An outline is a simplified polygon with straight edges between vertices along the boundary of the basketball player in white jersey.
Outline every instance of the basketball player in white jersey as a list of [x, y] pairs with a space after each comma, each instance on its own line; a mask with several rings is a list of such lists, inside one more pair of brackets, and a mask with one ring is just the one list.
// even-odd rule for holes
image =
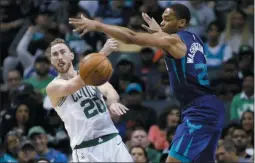
[[[133, 160], [121, 138], [118, 134], [118, 130], [114, 126], [107, 108], [108, 105], [111, 112], [120, 115], [125, 114], [128, 109], [124, 106], [118, 103], [119, 98], [118, 94], [109, 82], [97, 87], [86, 85], [80, 77], [77, 71], [74, 70], [72, 62], [74, 55], [62, 39], [55, 39], [50, 46], [50, 56], [51, 64], [55, 67], [59, 74], [58, 77], [47, 86], [46, 91], [54, 108], [64, 123], [70, 139], [71, 146], [73, 150], [72, 156], [73, 158], [72, 162], [133, 162]], [[113, 51], [117, 50], [117, 42], [112, 39], [108, 39], [102, 50], [99, 53], [107, 56]], [[105, 96], [107, 100], [107, 107], [104, 101], [103, 96]]]

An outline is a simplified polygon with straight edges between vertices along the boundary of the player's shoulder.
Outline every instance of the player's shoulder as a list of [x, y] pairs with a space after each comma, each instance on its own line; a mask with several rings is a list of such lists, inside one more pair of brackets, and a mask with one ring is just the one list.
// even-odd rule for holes
[[61, 77], [57, 77], [53, 79], [46, 87], [46, 92], [47, 94], [51, 92], [51, 90], [55, 90], [53, 89], [61, 84], [59, 83], [64, 79], [59, 78]]

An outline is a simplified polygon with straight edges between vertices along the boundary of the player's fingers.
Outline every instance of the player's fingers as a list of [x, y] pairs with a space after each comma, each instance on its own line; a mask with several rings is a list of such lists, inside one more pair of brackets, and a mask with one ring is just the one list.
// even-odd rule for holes
[[81, 16], [82, 19], [87, 19], [82, 13]]
[[80, 25], [84, 24], [84, 22], [78, 21], [69, 21], [69, 24], [76, 25]]
[[151, 29], [147, 26], [143, 24], [142, 23], [142, 27], [149, 32], [151, 32]]
[[74, 18], [69, 18], [69, 21], [75, 21], [73, 22], [77, 21], [80, 21], [80, 19]]
[[72, 31], [77, 32], [81, 32], [84, 28], [84, 26], [80, 26], [76, 28]]
[[118, 110], [119, 115], [123, 115], [123, 113], [119, 105], [118, 107], [117, 105], [116, 110]]
[[124, 115], [127, 111], [126, 112], [125, 107], [121, 106], [123, 107], [120, 107]]
[[73, 23], [78, 22], [82, 22], [82, 20], [81, 19], [73, 18], [69, 18], [69, 22], [75, 22]]
[[83, 31], [79, 36], [81, 37], [85, 35], [88, 31], [88, 29], [84, 29]]
[[143, 20], [148, 24], [151, 22], [151, 18], [145, 13], [142, 13]]
[[109, 45], [111, 46], [118, 46], [118, 43], [114, 42]]

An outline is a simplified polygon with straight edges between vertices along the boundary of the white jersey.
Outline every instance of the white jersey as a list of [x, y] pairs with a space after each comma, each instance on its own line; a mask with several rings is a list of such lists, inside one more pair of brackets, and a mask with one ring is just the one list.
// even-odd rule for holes
[[97, 138], [101, 136], [113, 133], [118, 133], [118, 131], [114, 125], [112, 121], [102, 95], [100, 91], [96, 87], [92, 86], [85, 86], [73, 94], [63, 98], [55, 109], [58, 114], [63, 121], [66, 129], [70, 138], [71, 146], [73, 150], [75, 146], [80, 144], [81, 142]]

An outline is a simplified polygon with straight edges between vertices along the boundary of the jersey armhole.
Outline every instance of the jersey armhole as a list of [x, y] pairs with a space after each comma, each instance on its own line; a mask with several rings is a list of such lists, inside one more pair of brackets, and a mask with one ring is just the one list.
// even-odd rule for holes
[[61, 107], [62, 105], [65, 101], [67, 97], [64, 97], [58, 102], [57, 107]]

